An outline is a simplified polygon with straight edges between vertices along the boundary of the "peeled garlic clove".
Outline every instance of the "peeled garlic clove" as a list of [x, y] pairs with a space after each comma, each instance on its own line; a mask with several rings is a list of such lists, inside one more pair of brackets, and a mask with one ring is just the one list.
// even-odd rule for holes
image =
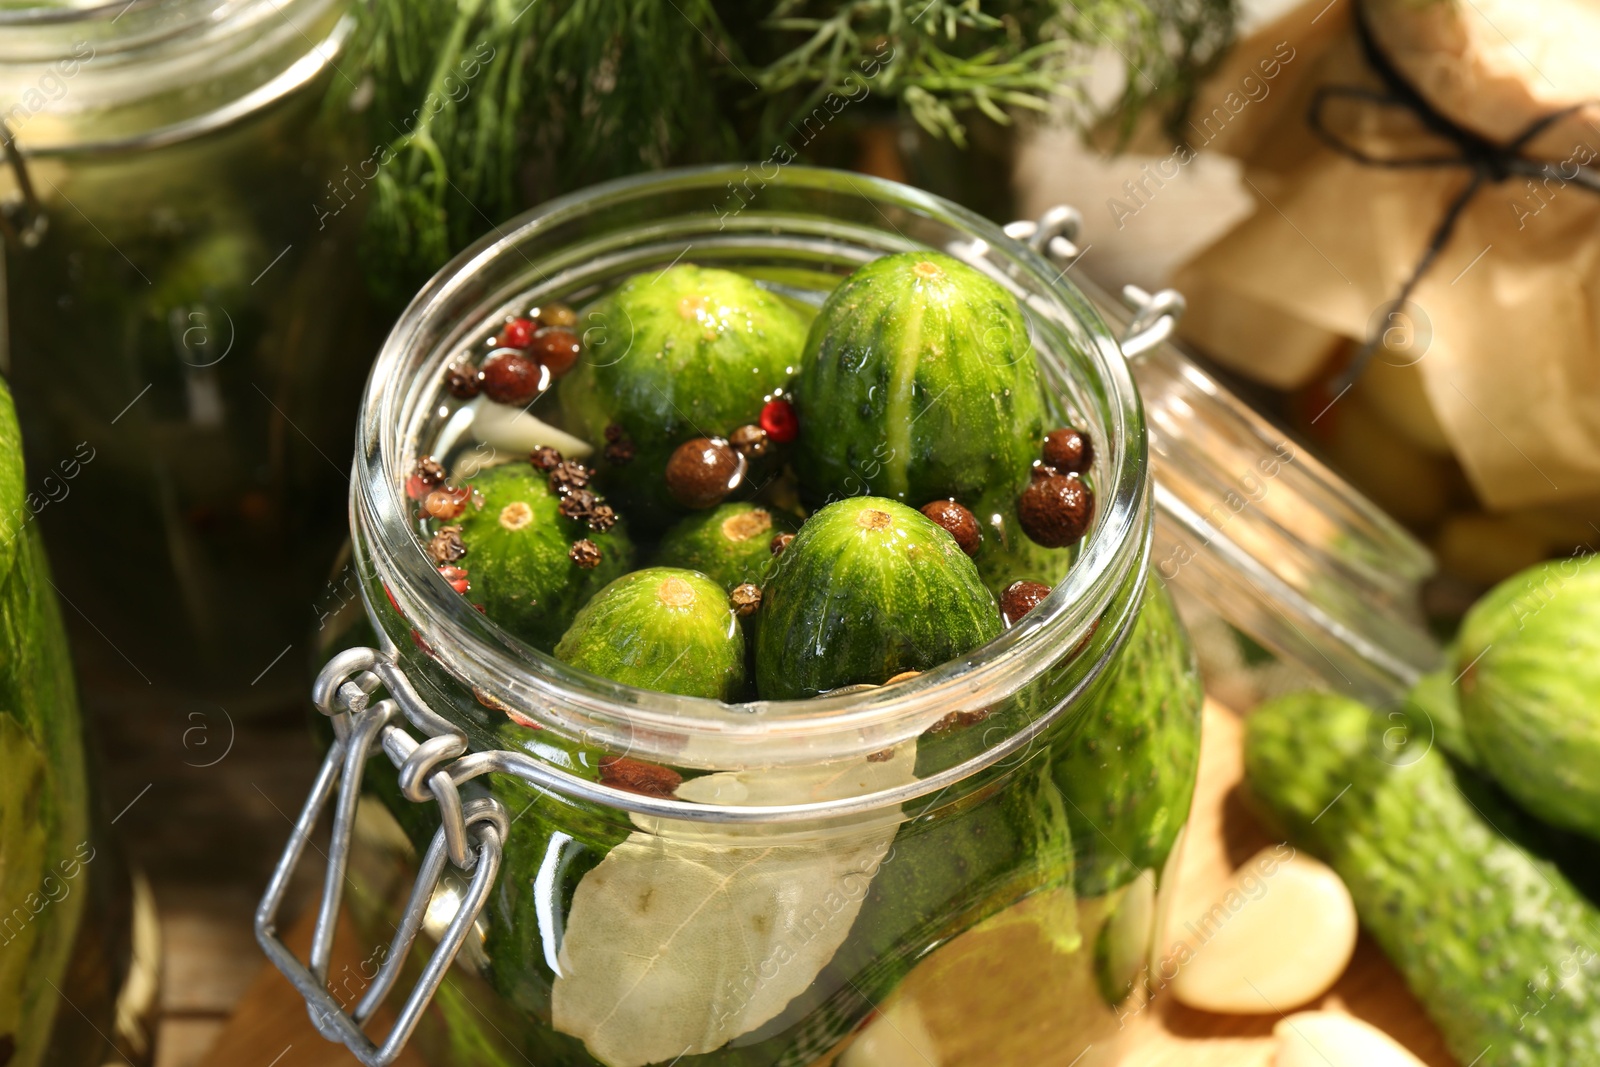
[[869, 1023], [837, 1060], [838, 1067], [939, 1067], [939, 1055], [936, 1041], [930, 1033], [915, 1002], [903, 998], [893, 1004]]
[[1331, 1012], [1305, 1012], [1286, 1017], [1273, 1028], [1279, 1044], [1273, 1067], [1424, 1067], [1421, 1061], [1381, 1031], [1358, 1019]]
[[1347, 967], [1355, 945], [1359, 925], [1351, 896], [1335, 872], [1322, 863], [1282, 845], [1264, 850], [1236, 871], [1227, 888], [1209, 910], [1189, 921], [1177, 935], [1187, 937], [1190, 951], [1172, 984], [1173, 995], [1184, 1005], [1202, 1010], [1230, 1014], [1278, 1013], [1309, 1002], [1328, 990]]
[[586, 442], [549, 424], [519, 408], [489, 402], [481, 397], [471, 403], [474, 412], [471, 431], [475, 438], [500, 452], [510, 452], [523, 458], [536, 447], [553, 447], [569, 459], [585, 459], [593, 453], [593, 447]]

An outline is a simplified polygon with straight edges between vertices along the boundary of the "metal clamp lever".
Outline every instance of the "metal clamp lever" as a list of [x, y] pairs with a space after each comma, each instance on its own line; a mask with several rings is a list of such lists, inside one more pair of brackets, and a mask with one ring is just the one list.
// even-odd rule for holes
[[[1143, 354], [1171, 337], [1186, 307], [1185, 298], [1176, 290], [1166, 288], [1151, 295], [1135, 285], [1124, 285], [1121, 299], [1135, 314], [1119, 340], [1124, 356], [1131, 359]], [[1060, 267], [1064, 273], [1075, 265], [1088, 249], [1077, 244], [1082, 222], [1081, 212], [1068, 205], [1058, 205], [1047, 210], [1036, 220], [1018, 220], [1005, 225], [1004, 232], [1013, 239], [1022, 242]]]
[[[324, 667], [313, 690], [317, 707], [332, 718], [336, 734], [255, 916], [256, 937], [265, 953], [307, 1001], [311, 1021], [325, 1038], [343, 1043], [365, 1067], [388, 1067], [398, 1056], [480, 915], [498, 872], [509, 822], [502, 806], [490, 797], [462, 802], [446, 764], [466, 750], [466, 738], [419, 702], [396, 665], [372, 649], [358, 648], [339, 654]], [[417, 879], [385, 958], [360, 1002], [350, 1012], [326, 987], [333, 939], [342, 897], [362, 775], [375, 741], [399, 770], [403, 790], [411, 800], [437, 800], [442, 822], [422, 860]], [[364, 1027], [392, 988], [420, 928], [447, 861], [472, 875], [460, 904], [381, 1045], [365, 1035]], [[277, 934], [277, 918], [285, 893], [324, 808], [336, 796], [326, 875], [308, 963], [300, 962]], [[394, 720], [401, 709], [434, 735], [420, 744]], [[382, 685], [399, 698], [369, 704], [370, 694]]]

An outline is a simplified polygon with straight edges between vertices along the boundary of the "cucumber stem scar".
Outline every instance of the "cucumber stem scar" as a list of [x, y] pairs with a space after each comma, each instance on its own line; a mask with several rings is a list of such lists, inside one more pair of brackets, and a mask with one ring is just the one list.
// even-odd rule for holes
[[678, 577], [668, 577], [662, 581], [657, 590], [657, 598], [662, 605], [669, 608], [683, 608], [692, 605], [696, 599], [694, 591], [688, 583]]

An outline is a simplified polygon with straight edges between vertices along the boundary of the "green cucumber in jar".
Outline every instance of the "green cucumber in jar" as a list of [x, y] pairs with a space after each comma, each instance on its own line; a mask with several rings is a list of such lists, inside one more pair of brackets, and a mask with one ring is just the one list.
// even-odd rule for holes
[[745, 501], [725, 503], [713, 509], [686, 517], [669, 529], [657, 548], [654, 561], [659, 565], [699, 571], [730, 589], [745, 583], [760, 584], [772, 558], [772, 538], [782, 534], [793, 534], [799, 527], [799, 521], [782, 511], [765, 505]]
[[794, 463], [808, 498], [817, 501], [869, 492], [915, 506], [940, 498], [974, 500], [994, 488], [1024, 489], [1044, 433], [1044, 405], [1037, 361], [1025, 321], [1013, 295], [987, 276], [946, 254], [912, 251], [883, 257], [856, 270], [830, 294], [811, 328], [793, 393], [800, 430]]
[[[488, 617], [538, 649], [551, 650], [591, 595], [630, 569], [634, 551], [622, 521], [606, 531], [591, 530], [583, 520], [562, 516], [559, 495], [549, 487], [547, 476], [524, 461], [484, 468], [470, 483], [482, 504], [471, 503], [455, 521], [467, 554], [458, 562], [469, 574], [468, 600], [481, 606]], [[598, 565], [586, 568], [573, 558], [573, 544], [588, 539], [600, 550]]]
[[[664, 469], [675, 448], [693, 438], [730, 436], [738, 427], [757, 424], [766, 403], [789, 387], [805, 340], [807, 320], [797, 308], [739, 273], [681, 263], [662, 272], [635, 276], [582, 315], [584, 350], [579, 366], [560, 383], [560, 401], [568, 430], [590, 441], [626, 441], [632, 449], [600, 458], [596, 469], [608, 496], [633, 522], [655, 521], [681, 510], [666, 487]], [[752, 463], [745, 484], [757, 486], [775, 466], [777, 448]]]
[[1333, 866], [1349, 888], [1363, 923], [1399, 970], [1459, 1061], [1486, 1067], [1558, 1067], [1590, 1061], [1600, 1042], [1600, 909], [1533, 845], [1544, 833], [1491, 788], [1433, 747], [1397, 758], [1382, 742], [1391, 719], [1347, 698], [1325, 693], [1301, 693], [1260, 706], [1246, 721], [1244, 759], [1248, 791], [1277, 829]]
[[858, 497], [833, 503], [810, 517], [786, 549], [772, 561], [754, 636], [757, 690], [765, 700], [808, 697], [851, 684], [881, 684], [902, 672], [927, 670], [964, 655], [998, 635], [1003, 627], [995, 599], [982, 582], [975, 566], [950, 534], [917, 511], [885, 498]]
[[1109, 682], [1099, 692], [1074, 736], [1053, 762], [1054, 781], [1063, 794], [1079, 851], [1079, 888], [1084, 896], [1101, 896], [1131, 881], [1144, 870], [1161, 871], [1189, 814], [1198, 767], [1201, 712], [1204, 696], [1197, 663], [1169, 593], [1153, 578], [1146, 585], [1142, 606]]
[[629, 573], [605, 586], [582, 608], [553, 652], [557, 659], [619, 683], [667, 693], [732, 702], [740, 698], [744, 690], [746, 653], [744, 633], [724, 587], [701, 573], [677, 568], [653, 567]]

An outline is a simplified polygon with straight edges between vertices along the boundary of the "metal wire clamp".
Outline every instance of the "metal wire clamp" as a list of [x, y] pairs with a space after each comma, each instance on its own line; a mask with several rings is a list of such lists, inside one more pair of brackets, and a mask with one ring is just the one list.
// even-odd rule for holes
[[[482, 911], [500, 865], [509, 823], [503, 806], [490, 797], [463, 802], [446, 765], [467, 751], [467, 737], [425, 705], [395, 663], [371, 648], [355, 648], [333, 657], [320, 673], [313, 688], [314, 704], [332, 721], [336, 734], [256, 913], [254, 930], [264, 952], [306, 1000], [311, 1020], [323, 1037], [343, 1043], [365, 1067], [387, 1067], [398, 1057]], [[403, 793], [414, 802], [436, 801], [442, 822], [420, 864], [418, 876], [384, 960], [358, 1004], [350, 1011], [329, 991], [327, 982], [332, 946], [344, 887], [362, 775], [375, 743], [397, 768]], [[447, 862], [472, 876], [458, 908], [380, 1045], [363, 1030], [395, 984]], [[308, 962], [301, 962], [277, 935], [277, 916], [289, 884], [322, 813], [334, 801], [333, 826], [326, 854], [327, 868]], [[398, 720], [398, 712], [429, 737], [419, 743]], [[391, 696], [374, 704], [369, 698], [381, 685]]]

